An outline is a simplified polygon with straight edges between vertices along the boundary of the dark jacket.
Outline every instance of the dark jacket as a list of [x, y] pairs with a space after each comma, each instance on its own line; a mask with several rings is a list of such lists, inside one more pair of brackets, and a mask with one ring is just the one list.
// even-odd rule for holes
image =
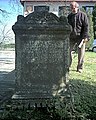
[[[74, 31], [74, 26], [76, 29], [76, 31], [75, 31], [77, 35], [80, 35], [81, 39], [88, 38], [89, 40], [89, 34], [88, 36], [89, 29], [88, 20], [87, 16], [84, 12], [78, 11], [79, 12], [75, 14], [71, 13], [68, 15], [68, 22], [72, 27], [72, 31]], [[75, 24], [76, 24], [76, 25], [75, 26]]]

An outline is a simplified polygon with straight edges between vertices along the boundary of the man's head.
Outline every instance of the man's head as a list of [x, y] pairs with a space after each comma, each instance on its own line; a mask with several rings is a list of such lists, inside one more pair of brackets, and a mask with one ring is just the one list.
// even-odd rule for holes
[[71, 2], [70, 6], [71, 8], [72, 13], [77, 13], [79, 8], [79, 4], [76, 2]]

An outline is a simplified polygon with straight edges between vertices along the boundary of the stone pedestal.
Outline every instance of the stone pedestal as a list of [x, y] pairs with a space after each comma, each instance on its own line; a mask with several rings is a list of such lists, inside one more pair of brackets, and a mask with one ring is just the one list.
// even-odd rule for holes
[[67, 19], [65, 17], [63, 18], [59, 18], [55, 15], [47, 12], [37, 13], [36, 14], [35, 12], [30, 14], [26, 17], [20, 16], [18, 16], [17, 21], [13, 26], [13, 30], [15, 34], [15, 41], [16, 49], [15, 47], [16, 53], [16, 63], [15, 67], [16, 73], [16, 92], [13, 96], [12, 98], [16, 100], [30, 100], [34, 101], [38, 103], [39, 102], [45, 101], [52, 98], [57, 95], [59, 95], [63, 96], [68, 78], [69, 60], [69, 39], [70, 27], [67, 23]]

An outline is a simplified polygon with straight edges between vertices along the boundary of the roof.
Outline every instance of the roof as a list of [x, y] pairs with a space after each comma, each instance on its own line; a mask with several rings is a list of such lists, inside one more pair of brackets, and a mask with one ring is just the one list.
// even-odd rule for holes
[[[24, 4], [24, 2], [72, 2], [73, 0], [20, 0], [21, 4]], [[77, 2], [91, 2], [95, 3], [96, 1], [96, 0], [75, 0]]]
[[[69, 2], [74, 0], [21, 0], [19, 1], [22, 2], [28, 2], [26, 1], [31, 2], [32, 1], [33, 2], [37, 2], [41, 1], [44, 2], [42, 1], [46, 2], [44, 1], [48, 2], [46, 1], [51, 2]], [[75, 0], [77, 2], [96, 2], [96, 0]]]

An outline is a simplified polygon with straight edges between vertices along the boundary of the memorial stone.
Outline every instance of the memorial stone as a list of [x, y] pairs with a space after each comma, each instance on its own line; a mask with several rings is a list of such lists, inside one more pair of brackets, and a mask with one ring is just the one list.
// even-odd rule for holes
[[13, 99], [22, 100], [29, 100], [29, 99], [33, 101], [33, 103], [42, 103], [46, 101], [51, 99], [57, 95], [63, 96], [65, 91], [68, 78], [69, 66], [69, 41], [70, 27], [67, 21], [66, 17], [57, 17], [55, 14], [47, 12], [34, 12], [25, 17], [24, 18], [21, 14], [17, 17], [17, 21], [13, 26], [12, 28], [15, 34], [15, 68], [16, 74], [15, 72], [16, 82], [16, 86], [15, 93], [12, 97]]

